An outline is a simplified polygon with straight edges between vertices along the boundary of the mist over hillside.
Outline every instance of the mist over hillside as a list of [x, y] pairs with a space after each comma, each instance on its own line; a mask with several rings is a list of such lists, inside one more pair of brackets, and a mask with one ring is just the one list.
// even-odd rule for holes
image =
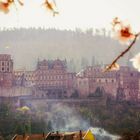
[[[63, 59], [67, 59], [67, 60], [70, 66], [72, 64], [76, 66], [75, 70], [77, 70], [81, 69], [81, 62], [82, 60], [86, 60], [87, 65], [91, 65], [93, 62], [93, 57], [96, 64], [105, 64], [110, 63], [113, 59], [114, 57], [118, 55], [120, 51], [124, 50], [126, 47], [125, 45], [121, 45], [118, 41], [104, 35], [97, 35], [99, 34], [93, 35], [93, 34], [91, 29], [86, 31], [87, 32], [82, 32], [80, 29], [75, 31], [60, 30], [52, 29], [42, 30], [44, 29], [16, 29], [14, 30], [0, 31], [0, 53], [7, 53], [11, 54], [14, 60], [14, 68], [16, 69], [20, 69], [25, 68], [28, 70], [34, 69], [39, 58], [40, 60], [45, 59], [54, 59], [58, 58]], [[140, 42], [139, 39], [131, 51], [131, 53], [128, 53], [122, 60], [121, 58], [120, 64], [126, 65], [128, 63], [128, 59], [134, 56], [136, 52], [140, 50], [139, 46]]]

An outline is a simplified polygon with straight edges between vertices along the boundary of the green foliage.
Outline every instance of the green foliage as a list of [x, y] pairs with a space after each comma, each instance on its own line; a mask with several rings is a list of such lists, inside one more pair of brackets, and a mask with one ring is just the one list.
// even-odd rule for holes
[[138, 131], [132, 132], [128, 132], [124, 133], [120, 139], [121, 140], [139, 140], [140, 138], [140, 130]]
[[0, 103], [0, 132], [1, 140], [3, 136], [5, 140], [9, 140], [10, 139], [16, 134], [20, 134], [29, 133], [27, 134], [34, 133], [42, 133], [48, 131], [46, 130], [51, 131], [52, 127], [51, 128], [51, 124], [45, 122], [42, 118], [38, 119], [37, 116], [34, 115], [33, 119], [30, 113], [26, 113], [20, 112], [16, 110], [13, 110], [11, 105], [6, 103]]
[[84, 120], [89, 120], [91, 126], [96, 127], [101, 127], [110, 132], [110, 133], [122, 135], [125, 132], [131, 132], [136, 131], [140, 129], [140, 112], [139, 107], [136, 106], [138, 105], [133, 106], [124, 101], [125, 102], [111, 104], [103, 105], [99, 102], [95, 105], [91, 106], [86, 106], [78, 108], [77, 109], [80, 115], [83, 116]]
[[[99, 98], [95, 103], [91, 104], [84, 104], [82, 101], [80, 105], [75, 106], [76, 112], [86, 121], [91, 125], [89, 126], [97, 127], [101, 127], [110, 132], [111, 133], [116, 134], [123, 135], [127, 133], [136, 132], [140, 129], [140, 112], [139, 105], [129, 102], [125, 101], [117, 102], [113, 102], [111, 98], [108, 97], [107, 100]], [[1, 103], [0, 106], [0, 135], [4, 137], [6, 139], [10, 139], [13, 135], [17, 134], [32, 133], [40, 133], [52, 131], [52, 123], [54, 123], [50, 120], [44, 120], [43, 116], [37, 117], [37, 114], [18, 112], [20, 111], [14, 110], [13, 111], [11, 104], [7, 104]], [[103, 100], [107, 101], [106, 102], [106, 104], [102, 101]], [[76, 97], [78, 96], [74, 96], [72, 97]]]
[[46, 132], [47, 125], [45, 121], [43, 119], [39, 119], [35, 118], [37, 119], [31, 121], [31, 133], [41, 133]]

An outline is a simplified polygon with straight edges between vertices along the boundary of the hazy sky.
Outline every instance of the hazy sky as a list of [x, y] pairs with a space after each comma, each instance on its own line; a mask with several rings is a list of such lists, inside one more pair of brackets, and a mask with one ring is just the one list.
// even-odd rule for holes
[[11, 12], [7, 15], [0, 13], [0, 27], [32, 27], [47, 27], [45, 28], [53, 27], [63, 29], [75, 29], [76, 27], [84, 29], [92, 27], [95, 28], [110, 28], [110, 24], [113, 18], [117, 16], [124, 20], [129, 21], [134, 29], [138, 30], [139, 29], [140, 31], [140, 17], [139, 19], [140, 10], [139, 6], [140, 4], [140, 0], [56, 0], [58, 11], [61, 13], [55, 17], [53, 17], [51, 13], [45, 9], [42, 5], [43, 0], [25, 0], [25, 6], [22, 8], [21, 6], [17, 12], [14, 7], [11, 8]]

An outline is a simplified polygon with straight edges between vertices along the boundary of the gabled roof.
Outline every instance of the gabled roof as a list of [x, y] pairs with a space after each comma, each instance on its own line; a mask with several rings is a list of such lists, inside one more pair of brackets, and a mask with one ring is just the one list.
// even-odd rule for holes
[[51, 132], [47, 134], [39, 134], [23, 135], [16, 135], [11, 139], [14, 140], [95, 140], [95, 138], [91, 131], [89, 129], [88, 131], [84, 131], [68, 132]]

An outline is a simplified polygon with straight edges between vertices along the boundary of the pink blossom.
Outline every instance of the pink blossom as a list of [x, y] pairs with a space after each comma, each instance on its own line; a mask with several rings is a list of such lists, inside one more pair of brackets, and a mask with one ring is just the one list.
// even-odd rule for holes
[[140, 53], [139, 53], [133, 58], [129, 60], [132, 61], [133, 67], [139, 71], [140, 73]]

